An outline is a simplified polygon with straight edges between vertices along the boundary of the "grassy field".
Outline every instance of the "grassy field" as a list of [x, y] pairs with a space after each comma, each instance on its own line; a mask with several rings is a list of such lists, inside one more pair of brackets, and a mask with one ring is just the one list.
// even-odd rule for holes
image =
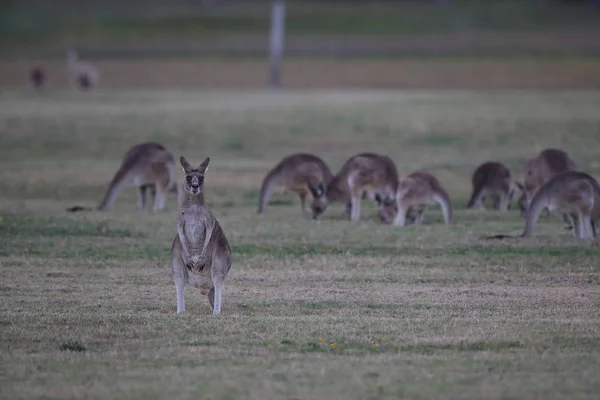
[[[50, 91], [37, 95], [12, 90], [0, 93], [0, 398], [113, 398], [292, 399], [491, 398], [595, 399], [600, 389], [600, 255], [597, 242], [575, 241], [557, 217], [542, 217], [532, 239], [491, 241], [481, 238], [494, 233], [519, 233], [524, 223], [514, 208], [507, 214], [463, 210], [470, 191], [470, 173], [479, 163], [493, 158], [503, 162], [520, 178], [522, 160], [548, 146], [566, 149], [584, 170], [600, 178], [600, 93], [593, 92], [329, 91], [268, 93], [264, 92], [120, 91], [102, 90], [90, 93]], [[206, 180], [207, 200], [232, 244], [234, 262], [225, 286], [223, 314], [212, 318], [207, 301], [192, 288], [186, 288], [188, 314], [176, 315], [175, 291], [167, 262], [175, 227], [175, 199], [171, 197], [163, 214], [145, 214], [137, 211], [134, 189], [124, 189], [114, 211], [70, 214], [64, 210], [73, 205], [96, 206], [124, 153], [134, 143], [156, 140], [194, 163], [212, 157]], [[394, 158], [401, 174], [424, 168], [436, 174], [449, 192], [455, 208], [456, 225], [445, 227], [438, 208], [427, 209], [428, 225], [399, 228], [378, 225], [373, 204], [364, 204], [361, 221], [353, 224], [341, 218], [341, 205], [330, 207], [321, 221], [301, 215], [297, 196], [278, 192], [265, 216], [256, 215], [259, 185], [265, 173], [282, 157], [294, 151], [311, 151], [323, 157], [334, 171], [356, 152], [378, 151]]]

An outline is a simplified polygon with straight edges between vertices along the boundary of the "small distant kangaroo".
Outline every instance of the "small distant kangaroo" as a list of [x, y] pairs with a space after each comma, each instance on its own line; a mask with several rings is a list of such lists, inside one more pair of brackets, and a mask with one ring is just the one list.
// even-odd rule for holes
[[543, 209], [547, 207], [551, 211], [566, 215], [572, 220], [574, 237], [584, 239], [596, 237], [595, 227], [600, 220], [600, 187], [595, 179], [586, 173], [575, 171], [566, 171], [555, 175], [539, 189], [537, 190], [530, 203], [526, 213], [526, 222], [522, 237], [531, 237], [534, 227]]
[[77, 85], [83, 89], [89, 89], [97, 86], [99, 82], [99, 74], [95, 67], [88, 62], [81, 61], [75, 49], [72, 48], [67, 51], [67, 66], [69, 77], [69, 81], [71, 85]]
[[408, 175], [399, 181], [395, 202], [384, 202], [377, 199], [379, 204], [378, 210], [378, 214], [381, 221], [386, 224], [392, 224], [398, 226], [405, 226], [407, 221], [407, 214], [411, 211], [415, 211], [416, 215], [414, 223], [418, 225], [423, 223], [424, 206], [427, 204], [438, 204], [441, 206], [445, 222], [448, 225], [453, 223], [453, 209], [447, 193], [436, 177], [430, 173], [426, 172], [415, 172]]
[[34, 67], [30, 72], [29, 80], [31, 87], [37, 91], [39, 91], [43, 89], [45, 85], [46, 81], [46, 74], [44, 70], [40, 67]]
[[207, 295], [214, 316], [221, 312], [222, 300], [222, 293], [225, 279], [231, 267], [231, 248], [219, 224], [206, 205], [204, 199], [204, 177], [210, 161], [208, 157], [196, 168], [192, 167], [182, 155], [180, 162], [186, 175], [184, 189], [184, 197], [177, 215], [177, 233], [172, 244], [170, 261], [176, 289], [177, 309], [177, 314], [185, 312], [185, 302], [184, 291], [186, 282], [201, 289], [202, 293]]
[[174, 156], [162, 145], [152, 142], [134, 145], [125, 155], [121, 165], [110, 183], [104, 198], [97, 210], [106, 210], [113, 205], [121, 189], [128, 184], [133, 184], [137, 187], [139, 208], [144, 211], [146, 204], [146, 191], [149, 189], [153, 198], [153, 211], [156, 212], [164, 209], [167, 192], [175, 192], [180, 198], [180, 189], [176, 179], [175, 172], [176, 166]]
[[272, 169], [268, 173], [264, 179], [262, 184], [260, 193], [258, 213], [261, 214], [265, 212], [272, 193], [275, 186], [279, 186], [286, 190], [290, 190], [296, 192], [300, 198], [302, 212], [305, 212], [306, 195], [310, 192], [313, 198], [318, 199], [325, 196], [327, 184], [332, 180], [333, 176], [327, 164], [321, 159], [313, 154], [303, 153], [295, 153], [284, 158]]
[[498, 162], [485, 162], [478, 167], [474, 172], [472, 178], [472, 194], [466, 207], [469, 208], [476, 208], [485, 209], [484, 201], [487, 196], [491, 197], [501, 212], [507, 212], [510, 203], [516, 191], [519, 187], [517, 183], [511, 179], [510, 171], [502, 164]]
[[329, 203], [337, 201], [344, 203], [351, 221], [358, 221], [360, 217], [361, 198], [374, 198], [377, 194], [382, 201], [390, 202], [395, 200], [398, 183], [398, 174], [396, 166], [392, 159], [383, 155], [372, 153], [362, 153], [350, 157], [326, 187], [326, 195], [314, 199], [311, 208], [313, 212], [313, 219], [317, 219], [325, 210]]
[[523, 183], [523, 192], [519, 202], [520, 207], [523, 213], [525, 212], [536, 191], [540, 188], [554, 176], [559, 173], [566, 171], [572, 171], [577, 170], [577, 165], [565, 151], [558, 149], [549, 148], [541, 151], [535, 158], [527, 159], [524, 163], [525, 176]]

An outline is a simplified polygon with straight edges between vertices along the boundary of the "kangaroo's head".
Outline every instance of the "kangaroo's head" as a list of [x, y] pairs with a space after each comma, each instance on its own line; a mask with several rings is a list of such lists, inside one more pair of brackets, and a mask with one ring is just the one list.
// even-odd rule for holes
[[381, 196], [378, 192], [375, 196], [375, 200], [377, 203], [378, 212], [378, 216], [381, 222], [388, 225], [392, 223], [398, 211], [397, 203], [395, 198]]
[[182, 155], [180, 158], [180, 162], [186, 176], [185, 178], [184, 191], [193, 195], [203, 194], [203, 188], [204, 176], [210, 162], [210, 158], [208, 156], [197, 168], [193, 168]]
[[313, 203], [312, 201], [311, 207], [313, 214], [313, 219], [317, 219], [319, 215], [323, 213], [327, 207], [328, 203], [327, 194], [327, 189], [324, 183], [320, 183], [315, 187], [309, 185], [310, 190], [313, 198]]

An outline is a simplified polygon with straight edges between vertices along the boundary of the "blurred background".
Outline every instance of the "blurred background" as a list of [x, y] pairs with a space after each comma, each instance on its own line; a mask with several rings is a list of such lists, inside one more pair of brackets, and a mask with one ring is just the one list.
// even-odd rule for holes
[[[327, 1], [287, 0], [286, 5], [286, 35], [282, 82], [285, 88], [351, 88], [480, 89], [503, 88], [547, 89], [600, 88], [600, 0], [497, 0]], [[26, 87], [31, 68], [41, 67], [46, 75], [48, 88], [67, 87], [66, 52], [73, 46], [82, 58], [93, 63], [101, 75], [100, 88], [208, 88], [221, 89], [265, 88], [268, 84], [268, 49], [272, 1], [240, 0], [11, 0], [0, 2], [0, 88]]]

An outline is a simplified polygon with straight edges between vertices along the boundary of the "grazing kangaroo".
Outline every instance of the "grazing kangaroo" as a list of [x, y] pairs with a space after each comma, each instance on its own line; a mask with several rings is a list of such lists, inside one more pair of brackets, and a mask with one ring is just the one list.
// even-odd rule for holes
[[526, 222], [522, 237], [531, 237], [534, 227], [543, 209], [547, 208], [551, 211], [566, 215], [572, 219], [574, 237], [583, 239], [595, 237], [595, 225], [600, 219], [600, 187], [595, 179], [586, 173], [575, 171], [565, 171], [554, 176], [539, 189], [537, 190], [530, 203], [526, 213]]
[[46, 75], [44, 71], [41, 67], [34, 67], [30, 72], [29, 80], [31, 87], [37, 91], [39, 91], [43, 89], [45, 85], [46, 79]]
[[554, 176], [559, 173], [566, 171], [572, 171], [577, 170], [577, 165], [565, 151], [557, 149], [550, 148], [542, 151], [535, 157], [527, 160], [524, 163], [525, 175], [523, 185], [523, 193], [519, 201], [521, 209], [524, 212], [527, 208], [536, 191], [540, 188]]
[[71, 85], [77, 85], [84, 89], [89, 89], [97, 86], [99, 82], [99, 73], [90, 63], [81, 61], [76, 51], [72, 48], [67, 51], [67, 65], [69, 76], [69, 81]]
[[302, 212], [305, 213], [305, 207], [306, 197], [309, 191], [314, 199], [318, 199], [325, 196], [327, 184], [332, 180], [333, 176], [329, 168], [325, 162], [318, 157], [312, 154], [302, 153], [295, 153], [284, 158], [272, 169], [268, 173], [264, 179], [262, 184], [260, 193], [258, 213], [261, 214], [265, 212], [270, 198], [275, 186], [279, 186], [286, 190], [290, 190], [296, 192], [300, 198]]
[[398, 183], [398, 175], [395, 163], [389, 157], [373, 153], [361, 153], [350, 158], [346, 162], [326, 187], [326, 195], [314, 199], [312, 204], [313, 218], [317, 219], [325, 210], [330, 202], [341, 201], [346, 207], [351, 221], [357, 221], [360, 217], [360, 202], [364, 197], [374, 198], [377, 194], [381, 200], [387, 202], [394, 201]]
[[184, 291], [186, 282], [201, 289], [202, 293], [207, 295], [214, 315], [218, 315], [221, 310], [224, 281], [231, 267], [231, 248], [218, 222], [204, 202], [204, 177], [210, 161], [208, 156], [198, 168], [193, 168], [182, 155], [180, 161], [186, 176], [184, 188], [184, 197], [177, 215], [177, 233], [172, 244], [170, 261], [176, 289], [177, 313], [185, 313], [185, 302]]
[[113, 205], [121, 189], [127, 184], [133, 184], [137, 187], [139, 208], [143, 210], [146, 205], [146, 191], [150, 189], [154, 204], [152, 208], [154, 212], [164, 209], [167, 192], [175, 192], [180, 198], [180, 190], [176, 180], [175, 171], [176, 166], [174, 156], [163, 146], [157, 143], [149, 142], [133, 146], [125, 155], [119, 168], [110, 183], [104, 198], [97, 210], [106, 210]]
[[426, 172], [414, 172], [399, 181], [395, 202], [380, 202], [378, 213], [380, 220], [384, 223], [399, 226], [405, 226], [407, 221], [407, 214], [411, 211], [416, 211], [415, 224], [423, 224], [424, 205], [429, 204], [438, 204], [441, 206], [445, 222], [448, 225], [453, 223], [453, 209], [447, 193], [436, 177], [430, 173]]
[[498, 207], [501, 212], [506, 212], [517, 188], [519, 187], [517, 183], [512, 180], [510, 172], [504, 165], [498, 162], [485, 162], [478, 167], [474, 172], [472, 178], [472, 194], [467, 204], [466, 208], [480, 208], [485, 209], [483, 202], [486, 197], [492, 197], [494, 201], [494, 205]]

